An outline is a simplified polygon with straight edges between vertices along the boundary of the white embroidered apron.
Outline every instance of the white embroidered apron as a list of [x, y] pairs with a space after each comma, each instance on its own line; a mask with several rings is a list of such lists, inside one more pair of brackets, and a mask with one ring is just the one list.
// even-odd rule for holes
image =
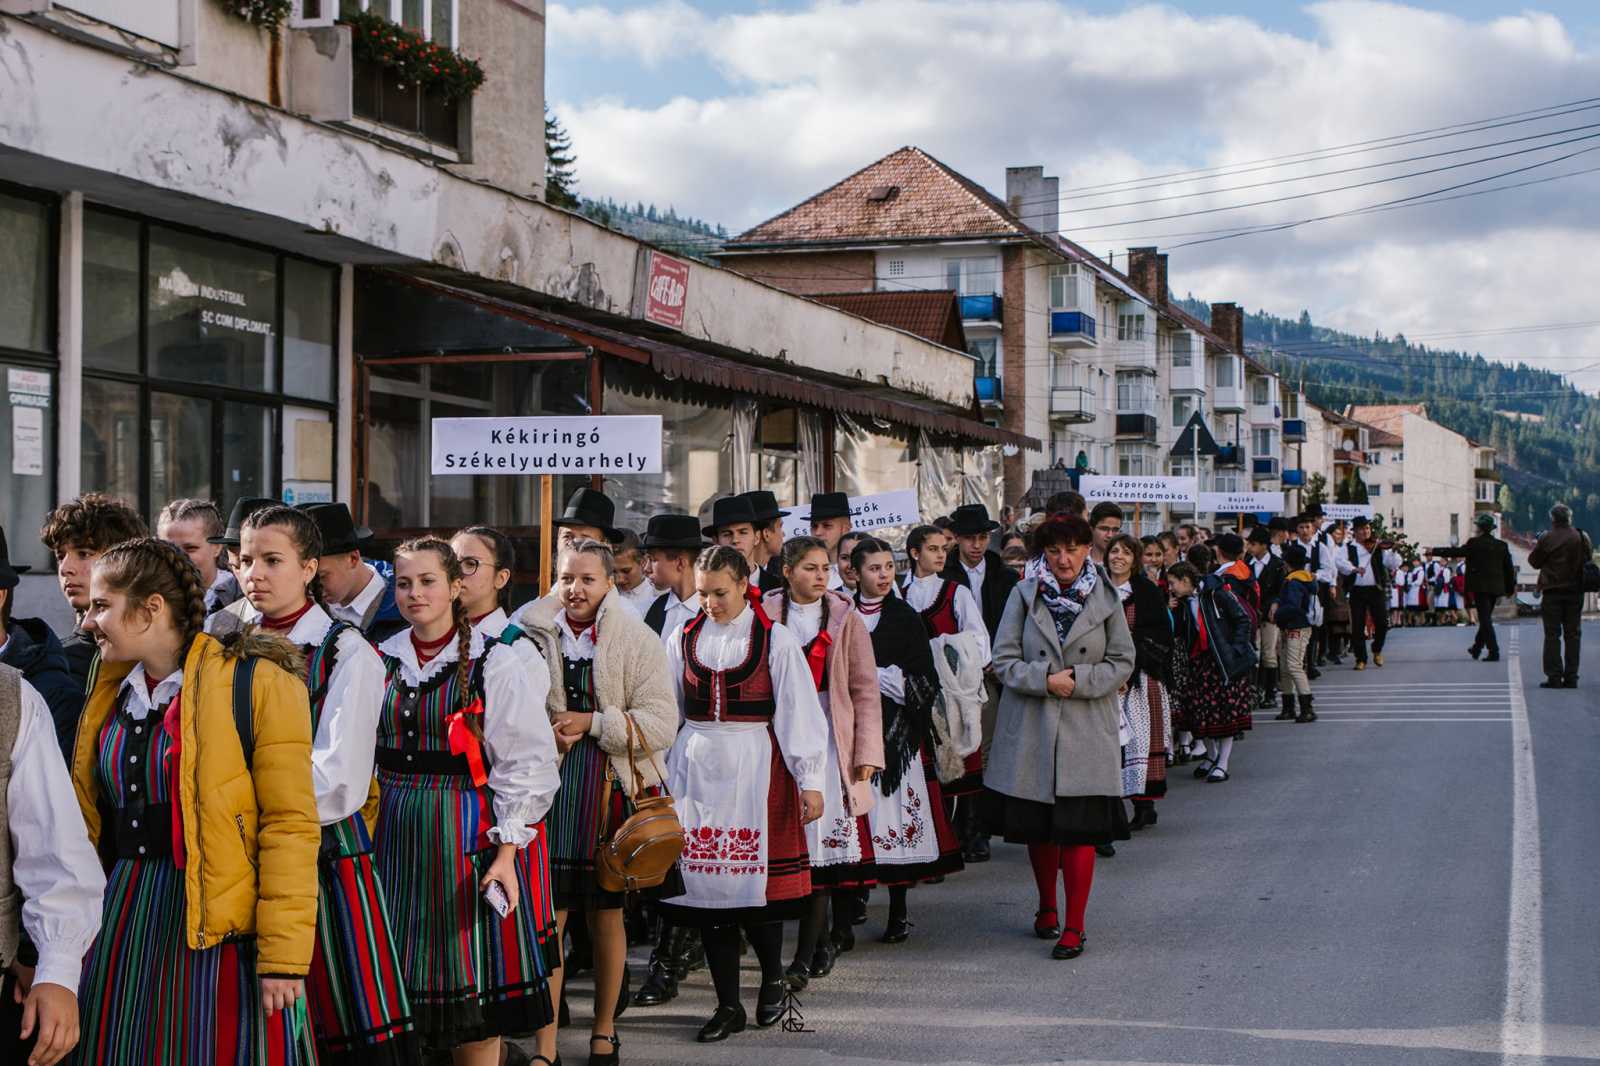
[[771, 776], [772, 746], [766, 722], [685, 721], [668, 757], [669, 788], [685, 832], [685, 848], [679, 861], [686, 892], [667, 901], [674, 905], [710, 909], [760, 907], [766, 904], [768, 837], [768, 798]]
[[939, 859], [939, 850], [922, 759], [916, 756], [906, 770], [894, 795], [885, 797], [880, 788], [874, 788], [874, 804], [868, 815], [876, 863], [881, 865], [931, 864]]
[[[862, 856], [856, 818], [850, 815], [843, 783], [835, 733], [829, 728], [827, 758], [822, 790], [823, 810], [821, 818], [806, 825], [804, 829], [812, 867], [861, 863]], [[831, 716], [828, 693], [818, 693], [824, 712]]]

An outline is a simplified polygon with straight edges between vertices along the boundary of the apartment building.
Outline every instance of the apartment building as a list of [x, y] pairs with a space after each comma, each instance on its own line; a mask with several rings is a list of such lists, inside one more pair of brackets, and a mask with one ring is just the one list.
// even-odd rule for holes
[[1357, 405], [1346, 407], [1347, 416], [1371, 426], [1371, 466], [1366, 478], [1369, 502], [1391, 525], [1419, 545], [1456, 545], [1471, 535], [1475, 514], [1495, 510], [1499, 482], [1494, 449], [1477, 443], [1429, 419], [1425, 404]]

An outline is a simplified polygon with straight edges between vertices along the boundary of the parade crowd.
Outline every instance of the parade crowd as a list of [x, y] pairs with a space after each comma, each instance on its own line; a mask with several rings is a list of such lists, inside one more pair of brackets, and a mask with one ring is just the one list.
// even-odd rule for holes
[[[640, 536], [616, 527], [614, 501], [583, 487], [558, 518], [551, 593], [512, 609], [513, 543], [486, 525], [401, 543], [389, 564], [364, 555], [370, 536], [343, 505], [240, 500], [226, 521], [208, 501], [178, 500], [163, 508], [153, 537], [133, 509], [92, 493], [55, 508], [40, 530], [78, 624], [63, 637], [10, 611], [18, 576], [0, 541], [0, 811], [10, 832], [0, 834], [0, 1060], [144, 1066], [164, 1063], [557, 1064], [568, 971], [592, 969], [595, 993], [586, 1062], [619, 1062], [618, 1015], [665, 1003], [703, 966], [719, 1004], [696, 1036], [705, 1043], [792, 1017], [795, 993], [826, 977], [854, 946], [874, 889], [888, 900], [881, 943], [912, 937], [911, 896], [990, 858], [994, 838], [1025, 846], [1040, 897], [1032, 928], [1058, 960], [1083, 955], [1095, 861], [1155, 824], [1175, 767], [1211, 784], [1228, 783], [1257, 709], [1314, 724], [1316, 678], [1349, 655], [1357, 671], [1381, 666], [1389, 627], [1431, 612], [1441, 624], [1470, 609], [1449, 555], [1407, 564], [1366, 519], [1327, 521], [1318, 507], [1235, 533], [1187, 525], [1142, 539], [1124, 532], [1121, 507], [1063, 492], [1019, 522], [974, 503], [909, 530], [900, 546], [856, 529], [843, 492], [809, 500], [810, 535], [786, 539], [776, 498], [760, 491], [717, 499], [708, 518], [660, 513]], [[1496, 658], [1492, 583], [1478, 583], [1473, 654]], [[627, 964], [629, 940], [652, 944], [649, 970], [634, 990]], [[760, 963], [753, 1016], [740, 995], [740, 956]]]

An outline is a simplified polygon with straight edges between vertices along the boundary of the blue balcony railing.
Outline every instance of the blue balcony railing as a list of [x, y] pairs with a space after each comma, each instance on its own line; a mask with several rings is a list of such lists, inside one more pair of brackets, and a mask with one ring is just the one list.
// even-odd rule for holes
[[975, 380], [976, 391], [979, 402], [984, 405], [998, 405], [1002, 403], [1002, 387], [1001, 378], [994, 376], [977, 376]]
[[1276, 457], [1257, 457], [1252, 460], [1252, 469], [1254, 477], [1270, 478], [1279, 476], [1280, 470], [1280, 460]]
[[1055, 338], [1080, 336], [1092, 339], [1096, 337], [1096, 322], [1092, 316], [1082, 311], [1052, 311], [1050, 315], [1051, 327], [1051, 336]]
[[1001, 296], [997, 294], [971, 295], [960, 297], [960, 309], [963, 320], [997, 321], [1001, 319], [1003, 303]]
[[1238, 445], [1220, 445], [1218, 450], [1215, 462], [1216, 467], [1235, 468], [1242, 466], [1244, 457]]
[[1282, 471], [1282, 483], [1285, 488], [1294, 488], [1303, 487], [1305, 483], [1305, 472], [1300, 469], [1291, 469]]
[[1306, 422], [1302, 419], [1284, 419], [1282, 425], [1283, 442], [1288, 443], [1302, 443], [1306, 441]]

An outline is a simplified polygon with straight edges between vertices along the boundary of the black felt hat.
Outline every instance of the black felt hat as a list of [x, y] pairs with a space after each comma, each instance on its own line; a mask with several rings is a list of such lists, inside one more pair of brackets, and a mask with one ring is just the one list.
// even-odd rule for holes
[[620, 543], [623, 538], [622, 531], [615, 527], [615, 506], [613, 501], [602, 492], [586, 487], [580, 487], [569, 498], [564, 513], [551, 521], [554, 526], [586, 526], [599, 528], [607, 540], [613, 543]]
[[646, 550], [653, 548], [680, 549], [697, 551], [705, 546], [698, 520], [692, 515], [672, 513], [651, 516], [639, 545]]
[[706, 537], [713, 537], [718, 529], [741, 523], [755, 526], [757, 522], [750, 500], [745, 495], [722, 497], [714, 502], [710, 524], [702, 528]]
[[19, 575], [32, 569], [27, 565], [15, 565], [10, 562], [8, 549], [5, 538], [4, 530], [0, 528], [0, 589], [11, 589], [16, 587], [19, 582]]
[[272, 498], [260, 497], [243, 497], [235, 502], [229, 516], [225, 531], [220, 536], [208, 537], [206, 542], [216, 545], [224, 545], [236, 548], [240, 545], [242, 525], [252, 514], [267, 507], [279, 505], [281, 501]]
[[850, 508], [848, 495], [843, 492], [825, 492], [812, 495], [809, 520], [813, 522], [821, 520], [844, 517], [852, 517], [854, 513]]
[[317, 523], [323, 544], [322, 555], [337, 555], [361, 550], [363, 544], [372, 537], [372, 530], [355, 524], [347, 505], [338, 502], [306, 504], [303, 509]]
[[753, 490], [740, 495], [748, 501], [754, 516], [754, 522], [759, 525], [766, 525], [777, 519], [788, 516], [790, 512], [780, 509], [775, 494], [766, 490]]
[[991, 533], [1001, 528], [999, 523], [992, 520], [984, 504], [977, 503], [958, 506], [952, 514], [950, 531], [957, 535], [974, 535], [984, 533]]

